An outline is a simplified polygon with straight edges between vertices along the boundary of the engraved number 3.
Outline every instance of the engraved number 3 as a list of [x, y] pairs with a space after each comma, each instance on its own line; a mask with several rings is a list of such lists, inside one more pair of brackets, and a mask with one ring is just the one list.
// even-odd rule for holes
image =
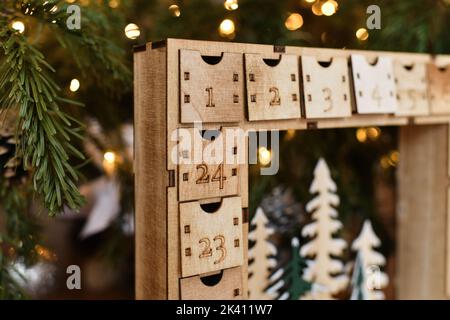
[[214, 239], [215, 242], [219, 241], [219, 245], [216, 248], [217, 251], [221, 251], [221, 257], [215, 261], [214, 260], [214, 264], [216, 264], [220, 263], [225, 259], [226, 255], [226, 250], [224, 246], [225, 242], [225, 240], [224, 236], [220, 235], [217, 235]]

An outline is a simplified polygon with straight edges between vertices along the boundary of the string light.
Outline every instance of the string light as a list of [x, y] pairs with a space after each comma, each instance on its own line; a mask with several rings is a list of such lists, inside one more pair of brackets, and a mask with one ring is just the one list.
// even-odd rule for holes
[[367, 141], [367, 133], [365, 129], [366, 128], [358, 128], [356, 131], [356, 138], [359, 142], [363, 143]]
[[312, 5], [311, 9], [314, 15], [320, 16], [323, 15], [322, 8], [321, 8], [322, 6], [320, 2], [316, 2]]
[[120, 3], [120, 1], [118, 0], [110, 0], [108, 4], [110, 8], [115, 9], [119, 7]]
[[227, 10], [232, 11], [238, 9], [238, 1], [236, 0], [227, 0], [224, 2], [224, 6]]
[[11, 25], [12, 29], [13, 29], [19, 32], [19, 33], [23, 33], [25, 30], [25, 26], [23, 22], [21, 21], [14, 21]]
[[133, 23], [129, 23], [125, 28], [125, 34], [127, 38], [131, 39], [135, 39], [139, 37], [140, 35], [140, 31], [139, 27], [135, 24]]
[[174, 5], [170, 5], [168, 9], [169, 9], [169, 10], [172, 15], [172, 16], [176, 17], [180, 17], [181, 13], [180, 9], [178, 5], [172, 4]]
[[372, 140], [377, 140], [379, 137], [381, 133], [381, 129], [377, 127], [370, 127], [366, 129], [367, 132], [367, 136]]
[[338, 4], [334, 1], [326, 1], [326, 2], [322, 4], [321, 9], [322, 13], [326, 16], [330, 16], [336, 13], [337, 5]]
[[219, 27], [219, 31], [221, 36], [226, 37], [232, 36], [234, 34], [235, 30], [235, 26], [233, 21], [229, 19], [226, 19], [222, 21]]
[[368, 39], [369, 35], [368, 31], [366, 30], [368, 29], [363, 28], [359, 28], [356, 32], [356, 36], [358, 39], [362, 41], [366, 41]]
[[289, 30], [293, 31], [298, 29], [302, 27], [303, 23], [303, 17], [298, 13], [293, 13], [289, 15], [285, 22], [285, 27]]
[[80, 87], [80, 83], [78, 79], [74, 78], [76, 79], [72, 79], [69, 87], [70, 91], [74, 92], [78, 91]]
[[390, 163], [394, 166], [396, 166], [399, 162], [400, 158], [400, 154], [398, 150], [392, 150], [389, 155]]
[[260, 164], [264, 166], [269, 164], [271, 161], [271, 152], [265, 147], [260, 147], [258, 150], [258, 156]]
[[115, 153], [111, 151], [108, 151], [104, 153], [103, 167], [106, 173], [110, 175], [111, 174], [115, 171], [116, 164], [117, 160], [117, 157]]
[[292, 129], [288, 129], [290, 130], [287, 130], [285, 135], [285, 139], [289, 141], [290, 140], [291, 140], [295, 137], [296, 133], [296, 130]]

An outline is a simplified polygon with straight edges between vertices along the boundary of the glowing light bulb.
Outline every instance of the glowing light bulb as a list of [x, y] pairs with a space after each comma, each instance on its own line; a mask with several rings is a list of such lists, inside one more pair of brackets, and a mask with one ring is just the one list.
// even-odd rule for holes
[[129, 23], [125, 28], [125, 34], [127, 38], [131, 39], [135, 39], [139, 37], [140, 35], [140, 31], [139, 27], [135, 24], [133, 23]]
[[359, 142], [363, 143], [367, 141], [367, 132], [365, 128], [358, 128], [356, 132], [356, 138]]
[[104, 160], [108, 163], [112, 164], [115, 163], [116, 159], [116, 154], [114, 152], [110, 151], [109, 151], [104, 154]]
[[12, 29], [13, 29], [19, 32], [19, 33], [23, 33], [25, 30], [25, 26], [23, 22], [21, 21], [14, 21], [11, 25]]
[[74, 78], [76, 79], [72, 79], [69, 87], [70, 91], [74, 92], [78, 91], [80, 87], [80, 83], [78, 79]]
[[238, 9], [238, 1], [236, 0], [226, 0], [224, 3], [224, 7], [228, 10], [230, 11]]
[[229, 36], [235, 33], [235, 26], [233, 21], [229, 19], [226, 19], [222, 21], [219, 27], [219, 31], [222, 37], [223, 36]]
[[175, 5], [170, 5], [168, 9], [169, 9], [170, 13], [175, 17], [179, 17], [181, 14], [181, 12], [179, 6], [174, 4]]
[[285, 22], [285, 27], [289, 30], [293, 31], [298, 29], [302, 27], [303, 23], [303, 17], [298, 13], [293, 13], [289, 15]]
[[337, 10], [335, 3], [331, 2], [333, 1], [328, 1], [324, 3], [323, 3], [321, 7], [321, 9], [322, 13], [326, 16], [330, 16], [336, 13], [336, 8]]
[[368, 39], [369, 35], [368, 31], [366, 30], [368, 29], [363, 28], [359, 28], [356, 32], [356, 36], [358, 39], [362, 41], [366, 41]]
[[271, 152], [265, 147], [260, 147], [258, 150], [258, 156], [260, 164], [264, 166], [269, 164], [271, 161]]

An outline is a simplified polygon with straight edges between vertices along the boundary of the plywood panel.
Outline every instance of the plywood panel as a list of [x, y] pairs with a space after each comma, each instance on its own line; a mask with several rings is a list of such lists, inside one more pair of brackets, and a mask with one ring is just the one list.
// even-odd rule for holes
[[431, 114], [439, 114], [450, 115], [450, 64], [445, 66], [438, 66], [434, 64], [429, 64], [428, 67], [429, 87], [430, 103]]
[[438, 125], [436, 126], [409, 126], [400, 128], [400, 162], [397, 174], [398, 184], [397, 231], [397, 262], [396, 267], [397, 299], [444, 299], [446, 295], [446, 274], [447, 208], [448, 176], [447, 172], [448, 158], [448, 125]]

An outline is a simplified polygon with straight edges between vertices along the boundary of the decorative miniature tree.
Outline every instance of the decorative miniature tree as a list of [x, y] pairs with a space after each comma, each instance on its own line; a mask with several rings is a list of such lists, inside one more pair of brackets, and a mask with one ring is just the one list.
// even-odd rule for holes
[[316, 298], [331, 299], [333, 294], [335, 294], [347, 286], [348, 282], [348, 276], [343, 273], [344, 267], [341, 261], [334, 258], [340, 256], [348, 244], [342, 239], [333, 238], [333, 235], [342, 228], [341, 222], [337, 220], [338, 214], [336, 208], [339, 204], [339, 198], [335, 193], [337, 189], [336, 185], [331, 177], [329, 169], [325, 161], [321, 158], [318, 162], [314, 171], [314, 179], [310, 188], [310, 192], [317, 195], [307, 204], [306, 209], [312, 216], [313, 222], [305, 226], [302, 231], [302, 236], [314, 238], [302, 247], [300, 252], [303, 257], [315, 257], [308, 261], [304, 276], [306, 280], [311, 281], [327, 288], [320, 297], [316, 296]]
[[266, 300], [275, 299], [277, 295], [270, 294], [265, 290], [269, 284], [269, 279], [271, 271], [276, 265], [276, 260], [273, 258], [277, 253], [276, 247], [267, 239], [272, 235], [274, 231], [268, 224], [268, 220], [264, 212], [261, 208], [258, 208], [251, 222], [251, 226], [255, 228], [249, 233], [248, 240], [255, 241], [254, 245], [250, 248], [248, 253], [250, 262], [248, 271], [249, 275], [248, 285], [249, 289], [249, 298], [255, 300]]
[[[388, 285], [388, 278], [386, 274], [381, 271], [381, 267], [385, 265], [386, 261], [383, 255], [373, 249], [379, 247], [381, 243], [379, 239], [374, 232], [370, 221], [366, 220], [358, 237], [352, 242], [352, 250], [357, 251], [357, 258], [354, 269], [354, 274], [364, 272], [361, 276], [354, 275], [353, 278], [359, 278], [363, 279], [363, 283], [358, 282], [354, 283], [352, 281], [353, 292], [359, 293], [356, 297], [361, 297], [365, 300], [380, 300], [384, 299], [384, 293], [380, 290]], [[363, 291], [361, 287], [365, 288], [366, 293], [361, 295]]]
[[278, 300], [299, 300], [313, 288], [312, 284], [303, 278], [303, 271], [306, 265], [305, 261], [300, 254], [300, 247], [298, 238], [293, 238], [291, 242], [292, 250], [292, 255], [291, 259], [287, 265], [278, 269], [271, 277], [270, 280], [273, 284], [266, 290], [270, 294], [278, 294]]

